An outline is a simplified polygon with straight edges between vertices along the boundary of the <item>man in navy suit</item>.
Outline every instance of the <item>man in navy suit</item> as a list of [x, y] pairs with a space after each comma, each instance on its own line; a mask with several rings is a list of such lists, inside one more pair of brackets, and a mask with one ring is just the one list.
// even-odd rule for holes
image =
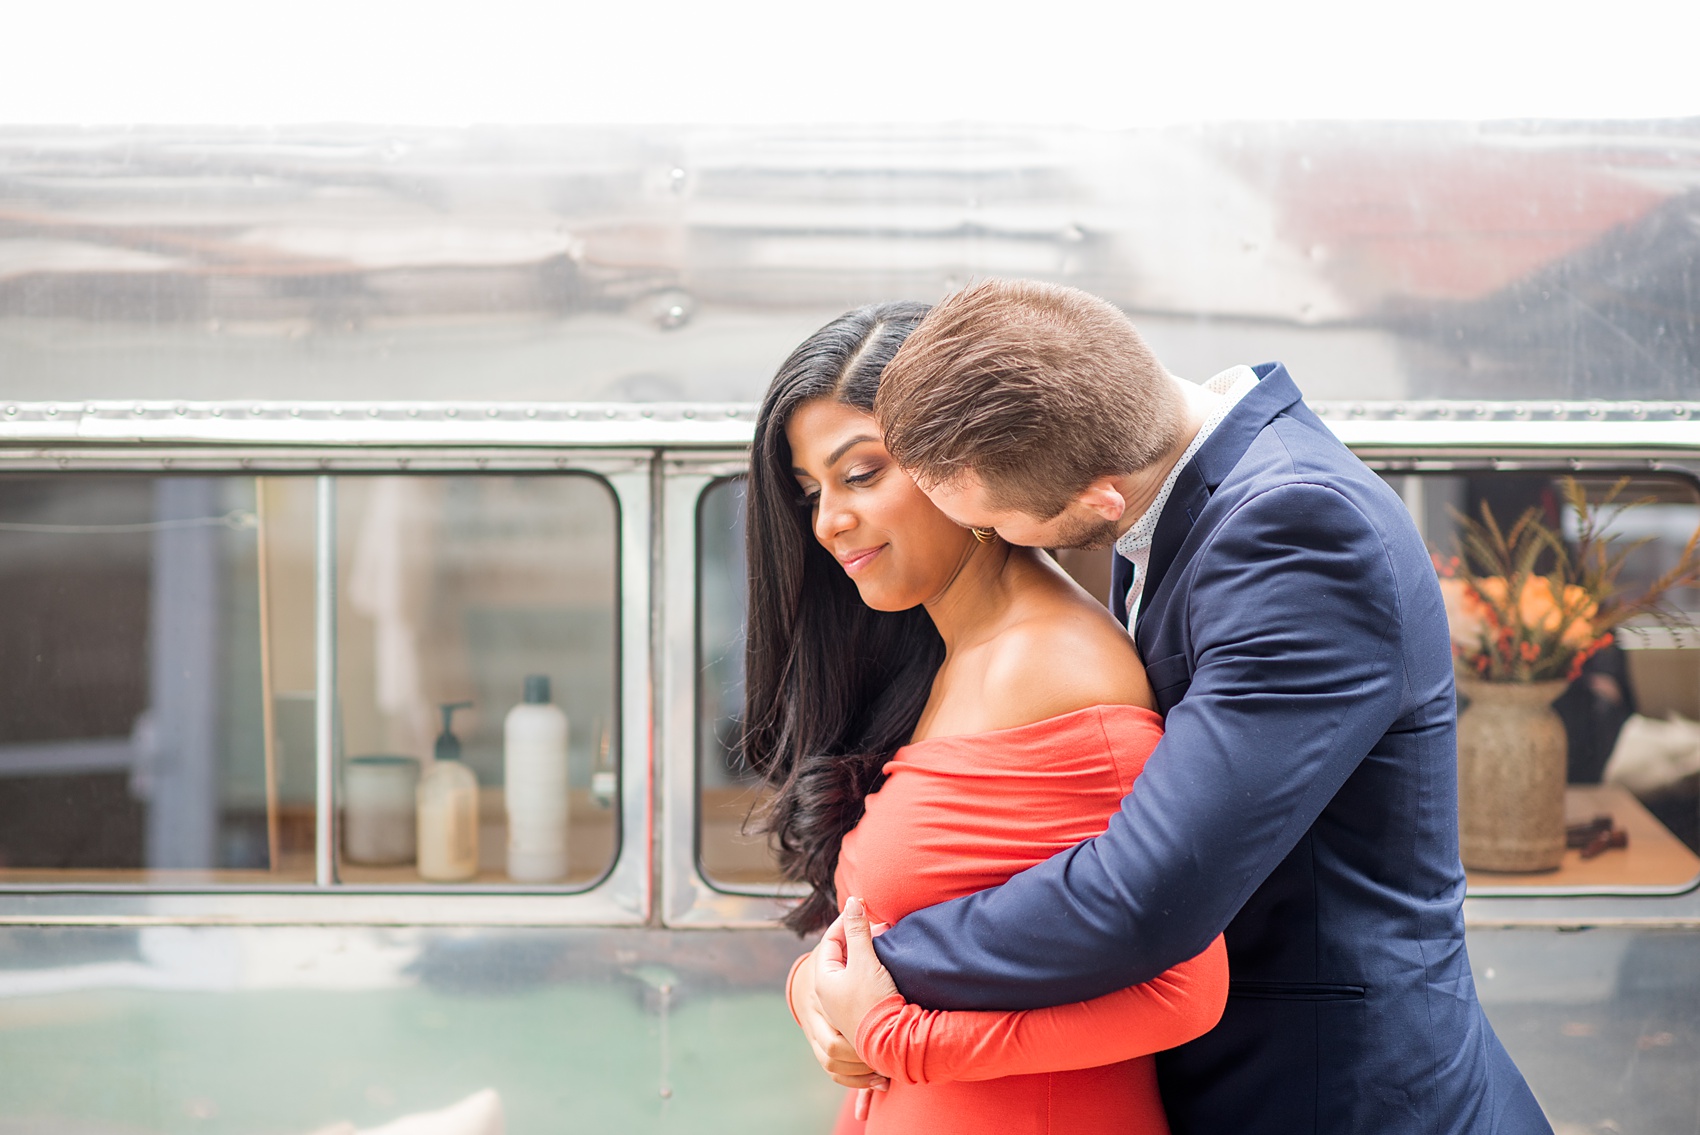
[[1116, 547], [1113, 610], [1131, 629], [1166, 721], [1166, 734], [1106, 832], [992, 889], [910, 915], [866, 948], [864, 920], [848, 919], [849, 969], [816, 953], [814, 1030], [853, 1035], [864, 996], [888, 976], [911, 1002], [938, 1009], [1020, 1009], [1079, 1001], [1151, 979], [1226, 934], [1232, 983], [1224, 1019], [1209, 1035], [1158, 1057], [1162, 1094], [1175, 1133], [1550, 1133], [1548, 1122], [1479, 1008], [1466, 953], [1456, 821], [1455, 697], [1448, 627], [1430, 558], [1401, 500], [1310, 412], [1281, 364], [1235, 368], [1200, 386], [1170, 377], [1118, 310], [1081, 292], [1040, 283], [988, 281], [947, 298], [915, 331], [885, 372], [876, 410], [890, 451], [947, 515], [1021, 545]]

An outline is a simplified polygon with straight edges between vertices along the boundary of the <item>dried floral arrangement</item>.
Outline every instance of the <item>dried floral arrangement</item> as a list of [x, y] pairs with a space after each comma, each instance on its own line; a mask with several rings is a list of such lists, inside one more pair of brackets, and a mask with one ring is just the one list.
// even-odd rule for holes
[[1447, 610], [1459, 674], [1493, 682], [1525, 682], [1575, 678], [1588, 658], [1612, 641], [1615, 628], [1642, 615], [1669, 627], [1676, 619], [1666, 600], [1673, 588], [1700, 584], [1700, 527], [1691, 535], [1676, 564], [1637, 595], [1626, 594], [1618, 579], [1627, 557], [1648, 540], [1623, 541], [1607, 530], [1627, 510], [1654, 502], [1651, 498], [1621, 500], [1630, 478], [1620, 479], [1599, 501], [1591, 501], [1575, 478], [1560, 480], [1566, 502], [1577, 518], [1577, 536], [1572, 543], [1546, 523], [1537, 508], [1527, 510], [1507, 529], [1500, 525], [1484, 501], [1478, 519], [1457, 514], [1459, 555], [1434, 558]]

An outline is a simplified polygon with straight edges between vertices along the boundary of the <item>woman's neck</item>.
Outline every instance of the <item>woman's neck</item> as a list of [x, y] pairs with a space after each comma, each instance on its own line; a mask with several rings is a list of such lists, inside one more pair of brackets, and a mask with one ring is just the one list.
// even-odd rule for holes
[[1036, 551], [995, 540], [984, 544], [972, 543], [956, 573], [940, 593], [923, 604], [945, 644], [947, 660], [963, 648], [970, 647], [995, 635], [1014, 605], [1019, 587], [1018, 577], [1030, 566]]

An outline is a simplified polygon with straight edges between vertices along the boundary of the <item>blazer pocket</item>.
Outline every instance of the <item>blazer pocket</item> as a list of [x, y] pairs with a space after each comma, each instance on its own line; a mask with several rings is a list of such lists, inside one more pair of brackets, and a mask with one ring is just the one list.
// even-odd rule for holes
[[1260, 1000], [1317, 1001], [1362, 1001], [1365, 996], [1365, 987], [1357, 985], [1326, 983], [1272, 982], [1230, 980], [1229, 997]]
[[1166, 692], [1185, 687], [1190, 683], [1191, 675], [1190, 661], [1185, 653], [1177, 653], [1146, 664], [1147, 677], [1160, 703], [1169, 704], [1162, 696]]

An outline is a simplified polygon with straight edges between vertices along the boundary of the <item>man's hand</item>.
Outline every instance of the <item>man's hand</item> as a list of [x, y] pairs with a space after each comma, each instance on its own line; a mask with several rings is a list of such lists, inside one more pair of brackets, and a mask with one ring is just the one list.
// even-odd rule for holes
[[826, 1017], [815, 988], [815, 976], [827, 938], [823, 938], [812, 957], [798, 968], [792, 984], [792, 999], [806, 1036], [816, 1060], [834, 1081], [845, 1087], [883, 1089], [889, 1085], [886, 1078], [873, 1072], [859, 1057], [850, 1041]]
[[830, 1026], [841, 1036], [853, 1036], [868, 1012], [883, 999], [899, 992], [892, 977], [880, 962], [872, 946], [872, 933], [860, 898], [850, 897], [840, 917], [828, 930], [816, 950], [813, 962], [812, 993]]

